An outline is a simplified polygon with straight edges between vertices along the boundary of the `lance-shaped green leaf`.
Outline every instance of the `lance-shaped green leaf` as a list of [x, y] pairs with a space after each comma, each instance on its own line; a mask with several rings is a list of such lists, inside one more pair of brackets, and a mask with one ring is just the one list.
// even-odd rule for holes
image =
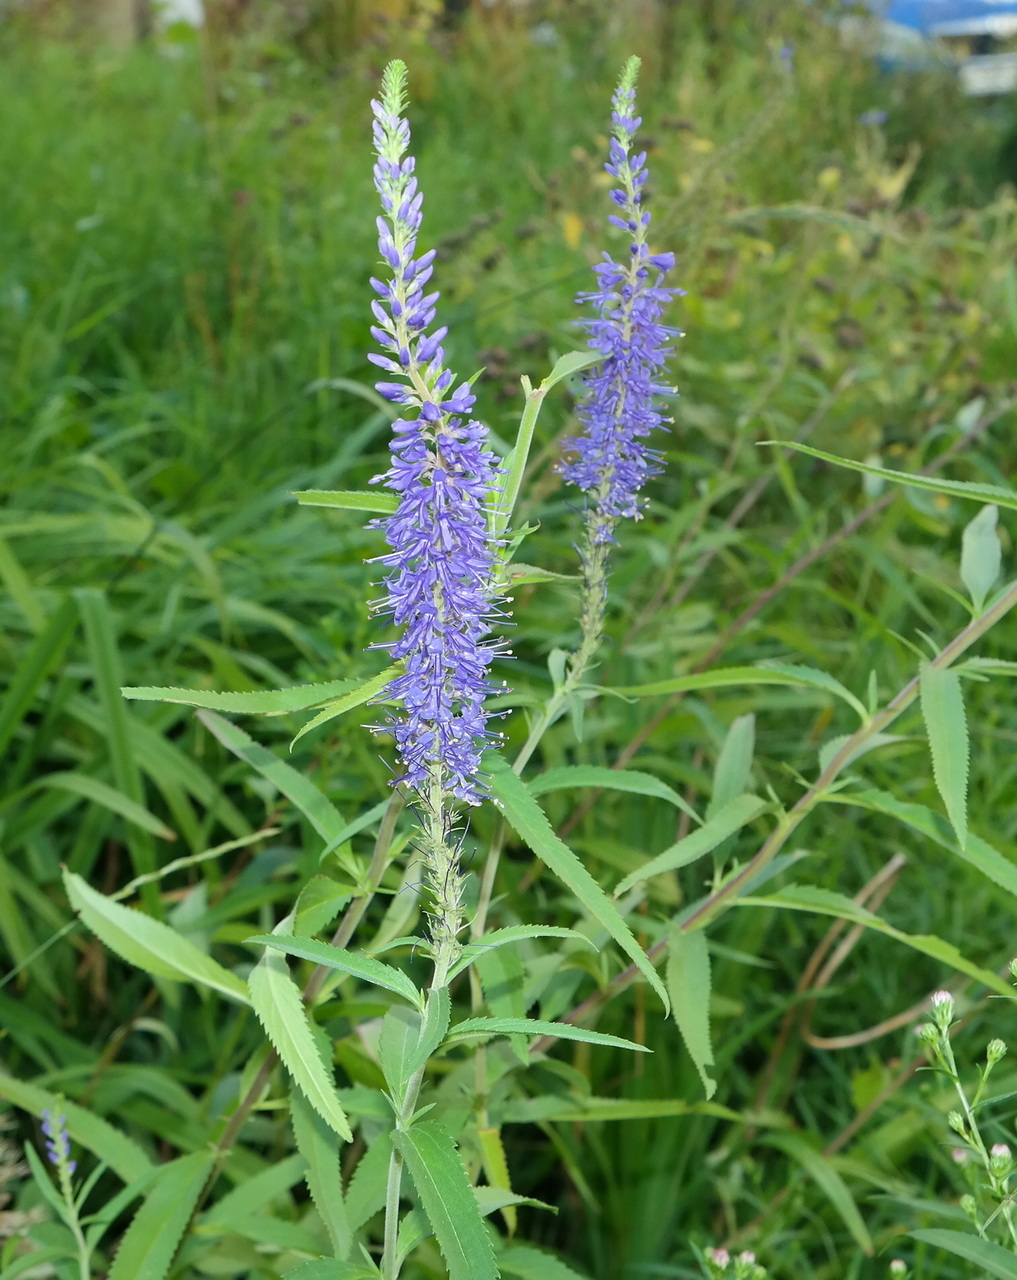
[[741, 795], [728, 802], [718, 813], [697, 830], [680, 840], [623, 879], [616, 888], [615, 895], [621, 895], [638, 882], [687, 865], [712, 850], [769, 807], [769, 802], [752, 795]]
[[417, 1010], [396, 1005], [389, 1009], [383, 1018], [381, 1031], [378, 1041], [378, 1054], [391, 1097], [399, 1104], [405, 1095], [407, 1085], [413, 1072], [413, 1062], [420, 1039], [422, 1016]]
[[640, 1052], [649, 1052], [646, 1046], [616, 1036], [592, 1031], [568, 1023], [526, 1018], [498, 1017], [476, 1017], [457, 1024], [448, 1033], [448, 1040], [481, 1038], [488, 1039], [500, 1035], [521, 1034], [584, 1042], [605, 1047], [623, 1048]]
[[423, 1008], [423, 997], [409, 977], [394, 967], [374, 958], [353, 953], [326, 943], [282, 934], [253, 936], [245, 941], [271, 947], [290, 955], [308, 960], [336, 971], [345, 973], [401, 996], [418, 1008]]
[[393, 1134], [393, 1142], [403, 1157], [423, 1209], [432, 1228], [447, 1266], [450, 1280], [497, 1280], [498, 1274], [491, 1242], [463, 1165], [450, 1134], [435, 1121], [423, 1121], [406, 1130], [396, 1130]]
[[748, 787], [755, 747], [755, 715], [751, 713], [736, 718], [729, 727], [714, 770], [713, 787], [706, 817], [712, 818], [723, 809], [726, 804], [745, 792]]
[[997, 532], [998, 510], [997, 505], [989, 504], [965, 528], [962, 539], [961, 577], [971, 597], [976, 613], [981, 612], [989, 592], [998, 578], [1001, 569], [1002, 551], [999, 536]]
[[346, 824], [339, 813], [323, 793], [304, 775], [254, 740], [237, 726], [213, 712], [199, 710], [198, 717], [221, 743], [236, 756], [249, 764], [291, 801], [326, 842], [331, 842], [342, 832]]
[[328, 1233], [332, 1248], [339, 1258], [347, 1258], [351, 1250], [353, 1233], [347, 1215], [339, 1159], [339, 1149], [330, 1128], [311, 1106], [301, 1091], [293, 1091], [290, 1100], [290, 1116], [298, 1151], [306, 1164], [304, 1176], [313, 1201]]
[[1012, 999], [1012, 988], [995, 973], [967, 960], [954, 945], [934, 935], [912, 935], [904, 933], [842, 894], [812, 886], [788, 885], [777, 893], [763, 897], [745, 896], [736, 901], [737, 906], [764, 906], [813, 912], [857, 923], [885, 935], [970, 977], [997, 993]]
[[308, 1021], [308, 1011], [302, 1002], [299, 990], [291, 979], [283, 955], [267, 947], [263, 957], [251, 972], [248, 981], [252, 1004], [259, 1019], [294, 1082], [333, 1131], [346, 1141], [353, 1140], [349, 1123], [336, 1092], [334, 1080], [321, 1055]]
[[[346, 1210], [351, 1231], [356, 1232], [376, 1213], [384, 1207], [391, 1152], [391, 1142], [386, 1128], [371, 1144], [358, 1162], [347, 1187]], [[392, 1123], [390, 1111], [387, 1122]]]
[[351, 510], [389, 515], [396, 511], [398, 502], [397, 496], [383, 491], [336, 491], [309, 490], [292, 493], [300, 505]]
[[188, 981], [206, 986], [242, 1003], [248, 1003], [247, 990], [242, 980], [198, 948], [195, 944], [168, 925], [104, 896], [93, 889], [80, 876], [65, 870], [64, 881], [69, 900], [85, 924], [103, 943], [127, 962], [155, 976], [176, 981]]
[[874, 790], [861, 792], [846, 791], [828, 796], [827, 802], [854, 805], [893, 817], [958, 856], [1011, 895], [1017, 898], [1017, 866], [996, 849], [974, 833], [969, 832], [966, 845], [961, 849], [950, 825], [941, 815], [924, 806], [900, 801], [890, 793]]
[[410, 1076], [422, 1069], [444, 1040], [448, 1030], [451, 1014], [451, 1004], [449, 991], [447, 985], [440, 988], [431, 988], [428, 993], [418, 1039], [408, 1058], [407, 1067]]
[[573, 940], [587, 948], [596, 950], [595, 946], [587, 936], [575, 930], [562, 927], [534, 925], [506, 926], [485, 934], [475, 942], [463, 945], [463, 955], [449, 973], [449, 981], [492, 950], [521, 941], [540, 938], [556, 938]]
[[495, 799], [510, 824], [528, 846], [571, 890], [585, 910], [603, 926], [644, 975], [668, 1010], [669, 1002], [666, 989], [650, 960], [616, 907], [572, 851], [556, 835], [542, 810], [527, 788], [503, 759], [494, 752], [487, 752], [484, 758], [484, 768], [489, 773]]
[[868, 710], [861, 701], [832, 676], [818, 669], [792, 664], [767, 663], [756, 667], [719, 668], [711, 671], [675, 677], [647, 684], [614, 688], [609, 691], [621, 696], [632, 697], [665, 695], [713, 688], [774, 685], [790, 687], [813, 688], [829, 693], [853, 708], [864, 724], [870, 718]]
[[363, 1261], [350, 1262], [323, 1258], [300, 1263], [284, 1272], [284, 1280], [378, 1280], [381, 1274], [376, 1268]]
[[525, 402], [514, 446], [505, 462], [503, 480], [492, 504], [491, 521], [494, 533], [500, 537], [507, 530], [520, 489], [541, 407], [548, 392], [561, 381], [596, 363], [602, 356], [598, 353], [588, 350], [567, 353], [559, 358], [548, 376], [534, 389], [526, 376], [522, 380]]
[[402, 667], [392, 666], [374, 676], [344, 696], [331, 702], [298, 731], [290, 744], [290, 748], [307, 733], [359, 706], [363, 705], [378, 696], [400, 673]]
[[1017, 1256], [994, 1242], [966, 1233], [940, 1228], [932, 1228], [909, 1232], [912, 1238], [938, 1249], [942, 1249], [954, 1255], [977, 1265], [980, 1277], [993, 1277], [997, 1280], [1017, 1280]]
[[969, 767], [969, 741], [960, 676], [954, 671], [923, 663], [920, 674], [920, 692], [922, 712], [928, 736], [935, 781], [962, 849], [967, 845], [967, 798]]
[[953, 481], [933, 477], [901, 472], [847, 459], [793, 441], [761, 441], [760, 444], [790, 449], [860, 473], [872, 475], [904, 485], [940, 494], [994, 504], [1010, 509], [1017, 509], [1017, 492], [992, 485]]
[[[478, 1128], [477, 1137], [483, 1170], [489, 1189], [506, 1191], [509, 1196], [513, 1196], [510, 1174], [500, 1129], [494, 1127]], [[518, 1223], [518, 1216], [514, 1200], [507, 1200], [500, 1208], [506, 1225], [511, 1236], [515, 1233]]]
[[120, 1244], [109, 1273], [109, 1280], [162, 1280], [167, 1275], [216, 1157], [215, 1153], [210, 1150], [197, 1152], [174, 1161], [165, 1167], [138, 1211]]
[[30, 1253], [16, 1259], [0, 1272], [0, 1280], [15, 1280], [29, 1272], [33, 1272], [44, 1264], [58, 1260], [66, 1262], [68, 1254], [64, 1244], [58, 1247], [33, 1249]]
[[33, 787], [61, 790], [77, 795], [122, 817], [129, 822], [165, 840], [176, 840], [176, 834], [145, 807], [115, 788], [89, 775], [73, 771], [62, 771], [47, 774], [34, 783]]
[[527, 1245], [512, 1245], [500, 1251], [498, 1255], [498, 1264], [504, 1277], [513, 1277], [517, 1280], [587, 1280], [587, 1277], [569, 1267], [553, 1255]]
[[668, 958], [666, 975], [674, 1016], [688, 1051], [700, 1076], [708, 1099], [716, 1092], [716, 1084], [707, 1071], [714, 1063], [710, 1031], [709, 1008], [711, 985], [711, 968], [706, 936], [702, 929], [685, 933], [678, 924], [671, 929], [668, 939]]
[[274, 690], [239, 692], [187, 689], [172, 687], [125, 687], [120, 690], [123, 697], [130, 700], [153, 701], [186, 705], [226, 713], [276, 716], [318, 707], [359, 687], [362, 682], [357, 679], [345, 679]]
[[528, 781], [527, 785], [531, 793], [536, 796], [563, 789], [578, 788], [592, 788], [609, 789], [663, 799], [685, 813], [698, 824], [702, 821], [693, 808], [672, 788], [652, 775], [637, 770], [615, 770], [601, 766], [580, 765], [554, 768]]

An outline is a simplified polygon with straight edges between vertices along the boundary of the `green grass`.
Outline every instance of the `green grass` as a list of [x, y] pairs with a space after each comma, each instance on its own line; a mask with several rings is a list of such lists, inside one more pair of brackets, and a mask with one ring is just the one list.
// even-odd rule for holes
[[[871, 677], [884, 702], [914, 674], [923, 631], [942, 647], [967, 619], [944, 585], [959, 589], [960, 536], [975, 507], [909, 490], [741, 621], [752, 601], [868, 503], [857, 476], [757, 442], [802, 437], [821, 450], [916, 471], [1012, 394], [1017, 333], [1017, 204], [994, 165], [1004, 126], [941, 79], [883, 80], [807, 14], [777, 19], [762, 6], [719, 47], [677, 8], [674, 30], [561, 20], [558, 48], [532, 45], [524, 31], [469, 25], [443, 50], [364, 47], [335, 61], [320, 27], [111, 58], [11, 31], [4, 34], [5, 125], [0, 145], [0, 425], [5, 457], [0, 514], [0, 743], [0, 945], [15, 973], [0, 992], [3, 1068], [104, 1114], [155, 1159], [200, 1148], [230, 1107], [264, 1039], [250, 1012], [149, 978], [110, 955], [76, 920], [63, 893], [62, 864], [109, 894], [157, 864], [279, 829], [146, 888], [142, 903], [230, 965], [249, 961], [242, 939], [271, 929], [318, 866], [319, 841], [277, 790], [223, 750], [186, 707], [119, 702], [119, 683], [244, 690], [371, 674], [383, 665], [368, 608], [380, 540], [353, 514], [296, 507], [293, 489], [360, 487], [384, 466], [388, 417], [344, 379], [369, 382], [368, 277], [375, 269], [368, 102], [382, 60], [401, 51], [411, 64], [415, 147], [455, 368], [480, 368], [480, 409], [504, 443], [512, 440], [521, 372], [542, 377], [554, 355], [579, 344], [572, 304], [603, 244], [606, 101], [624, 53], [646, 55], [642, 101], [658, 242], [679, 252], [680, 399], [649, 509], [615, 555], [609, 633], [597, 680], [618, 688], [768, 658], [823, 667], [863, 698]], [[692, 1250], [742, 1231], [775, 1277], [877, 1277], [898, 1253], [930, 1280], [969, 1275], [960, 1263], [897, 1237], [917, 1225], [944, 1225], [923, 1202], [964, 1190], [948, 1156], [947, 1095], [929, 1074], [901, 1086], [854, 1132], [859, 1112], [914, 1052], [909, 1028], [834, 1051], [777, 1032], [828, 920], [754, 907], [728, 913], [711, 932], [719, 1113], [587, 1124], [549, 1120], [507, 1095], [506, 1147], [516, 1189], [556, 1205], [557, 1217], [523, 1207], [520, 1231], [599, 1280], [698, 1275]], [[728, 725], [739, 715], [757, 715], [753, 789], [793, 804], [824, 740], [850, 728], [848, 713], [821, 694], [764, 687], [690, 694], [644, 731], [665, 700], [601, 698], [588, 706], [582, 742], [563, 721], [544, 740], [543, 765], [610, 764], [638, 741], [634, 763], [702, 804]], [[1012, 953], [1011, 900], [945, 849], [870, 814], [826, 806], [785, 850], [802, 856], [783, 878], [854, 894], [899, 851], [909, 862], [880, 912], [903, 932], [938, 935], [994, 970]], [[699, 1101], [702, 1087], [677, 1033], [642, 986], [606, 1005], [597, 1028], [651, 1044], [646, 1062], [580, 1044], [527, 1071], [524, 1094]], [[947, 968], [870, 932], [858, 939], [810, 1014], [814, 1035], [847, 1036], [892, 1017], [953, 977]], [[643, 797], [553, 792], [541, 803], [606, 886], [676, 839], [675, 811]], [[241, 722], [258, 739], [311, 775], [346, 819], [368, 810], [385, 791], [388, 745], [363, 729], [378, 713], [362, 709], [286, 751], [300, 717]], [[1017, 859], [1013, 710], [1006, 683], [969, 684], [972, 830]], [[572, 573], [575, 514], [552, 466], [571, 406], [563, 393], [547, 405], [523, 514], [539, 522], [525, 559]], [[526, 587], [516, 596], [509, 682], [521, 694], [547, 691], [547, 652], [573, 640], [574, 594], [559, 584]], [[896, 729], [907, 737], [855, 766], [867, 783], [940, 811], [916, 710]], [[792, 1129], [818, 1148], [848, 1134], [833, 1160], [884, 1257], [866, 1258], [828, 1197], [769, 1136]], [[575, 924], [575, 904], [518, 846], [505, 862], [499, 920]], [[295, 1262], [226, 1231], [203, 1260], [192, 1241], [174, 1273], [276, 1276]], [[375, 1088], [379, 1071], [352, 1027], [372, 1010], [364, 991], [319, 1011], [337, 1046], [341, 1082]], [[286, 1119], [266, 1108], [246, 1125], [216, 1195], [290, 1153]], [[957, 453], [944, 475], [1013, 485], [1013, 411]], [[619, 971], [618, 956], [580, 957], [542, 979], [541, 1017], [560, 1016]], [[657, 881], [634, 923], [648, 946], [705, 887], [695, 867]], [[990, 1036], [1013, 1037], [1013, 1015], [976, 988], [958, 1053], [972, 1062]], [[149, 811], [150, 829], [52, 780], [60, 773], [105, 784]], [[418, 909], [394, 876], [369, 920], [408, 934]], [[305, 1218], [302, 1184], [272, 1202], [282, 1222]], [[730, 857], [749, 858], [768, 828], [762, 819], [737, 838]], [[1012, 660], [1012, 621], [977, 650]], [[789, 81], [775, 52], [786, 36], [796, 41], [796, 74]], [[872, 105], [892, 110], [885, 133], [856, 123]], [[481, 809], [468, 837], [482, 851], [495, 819]], [[1005, 1096], [991, 1112], [995, 1141], [1014, 1121]], [[443, 1274], [425, 1246], [413, 1276]], [[371, 829], [353, 838], [353, 857], [369, 856]], [[1012, 517], [1002, 514], [1006, 563], [1012, 564]], [[520, 719], [505, 722], [514, 747], [526, 736]], [[39, 1199], [22, 1181], [19, 1207]]]

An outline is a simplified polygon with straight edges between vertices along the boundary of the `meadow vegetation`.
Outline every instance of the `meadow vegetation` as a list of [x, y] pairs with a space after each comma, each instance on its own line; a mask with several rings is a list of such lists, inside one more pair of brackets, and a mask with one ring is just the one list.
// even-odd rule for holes
[[[92, 1212], [157, 1163], [220, 1143], [221, 1170], [172, 1265], [172, 1276], [282, 1277], [312, 1255], [323, 1226], [303, 1184], [278, 1069], [251, 1114], [229, 1123], [266, 1056], [265, 1036], [251, 1008], [131, 966], [105, 948], [67, 897], [63, 867], [105, 896], [138, 881], [127, 900], [239, 973], [312, 880], [320, 900], [301, 900], [321, 931], [373, 849], [392, 761], [369, 704], [293, 740], [308, 716], [290, 712], [229, 723], [179, 704], [123, 700], [122, 685], [245, 692], [366, 679], [385, 666], [371, 612], [381, 540], [357, 512], [297, 506], [294, 490], [362, 490], [386, 465], [390, 408], [371, 388], [368, 276], [377, 271], [368, 102], [389, 56], [409, 63], [414, 140], [452, 365], [469, 373], [500, 452], [512, 447], [523, 373], [539, 382], [559, 355], [581, 345], [573, 302], [604, 246], [608, 101], [624, 57], [638, 52], [656, 247], [677, 253], [678, 398], [646, 515], [619, 539], [596, 681], [606, 691], [544, 734], [538, 765], [639, 769], [668, 785], [656, 797], [588, 787], [540, 796], [551, 823], [606, 889], [691, 831], [688, 814], [746, 790], [790, 810], [857, 717], [829, 686], [685, 679], [765, 662], [821, 669], [870, 709], [885, 705], [972, 620], [961, 577], [962, 533], [981, 508], [963, 495], [906, 488], [765, 442], [792, 441], [859, 463], [1012, 489], [1017, 390], [1017, 173], [1007, 171], [1014, 105], [963, 102], [946, 72], [888, 77], [841, 43], [816, 6], [755, 3], [718, 33], [697, 6], [587, 4], [374, 31], [356, 43], [325, 5], [233, 33], [175, 31], [126, 55], [87, 49], [13, 19], [0, 31], [5, 123], [0, 135], [0, 582], [0, 1083], [11, 1150], [42, 1146], [37, 1117], [63, 1097], [81, 1170], [108, 1162], [92, 1194]], [[512, 1191], [555, 1208], [507, 1205], [498, 1225], [521, 1239], [511, 1276], [700, 1277], [706, 1248], [752, 1249], [772, 1277], [869, 1280], [901, 1257], [921, 1280], [982, 1276], [979, 1266], [908, 1232], [963, 1226], [968, 1171], [951, 1157], [954, 1091], [913, 1033], [937, 987], [954, 993], [957, 1072], [973, 1082], [989, 1041], [1017, 1034], [1007, 988], [1017, 881], [1017, 716], [1012, 695], [1013, 621], [1005, 619], [969, 652], [996, 663], [963, 679], [970, 747], [966, 845], [936, 783], [918, 702], [847, 773], [866, 804], [817, 804], [745, 902], [709, 925], [713, 1063], [698, 1071], [685, 1046], [699, 1024], [679, 1026], [611, 944], [486, 972], [488, 1000], [511, 1011], [525, 983], [549, 1019], [585, 1006], [587, 1025], [653, 1051], [558, 1043], [496, 1101]], [[547, 398], [523, 496], [527, 563], [572, 576], [578, 514], [554, 464], [575, 420], [562, 386]], [[358, 1135], [342, 1152], [347, 1177], [375, 1135], [381, 1071], [365, 1022], [386, 1012], [375, 989], [349, 981], [316, 1007]], [[510, 705], [537, 705], [549, 691], [548, 655], [576, 644], [575, 582], [550, 577], [514, 591]], [[773, 826], [760, 814], [701, 863], [656, 877], [626, 902], [642, 946], [666, 946], [671, 919], [703, 897], [717, 868], [749, 862]], [[509, 839], [495, 904], [498, 923], [597, 928], [522, 842]], [[0, 1228], [0, 1277], [16, 1277], [25, 1239], [47, 1254], [59, 1280], [80, 1275], [60, 1254], [67, 1231], [12, 1153]], [[421, 909], [397, 859], [367, 911], [374, 935], [390, 942], [414, 933]], [[315, 782], [348, 825], [325, 857], [320, 825], [273, 771], [276, 757]], [[1003, 1057], [985, 1087], [985, 1143], [1014, 1142], [1016, 1069]], [[411, 1279], [446, 1275], [438, 1250], [425, 1239], [406, 1266]], [[478, 867], [498, 815], [480, 807], [465, 839]], [[104, 1275], [132, 1208], [120, 1203], [94, 1259]], [[452, 1110], [467, 1090], [453, 1054], [434, 1068]], [[999, 504], [1004, 581], [1013, 574], [1014, 510]], [[422, 982], [424, 963], [407, 943], [385, 956]], [[506, 719], [509, 753], [524, 745], [526, 722]], [[572, 1271], [531, 1270], [551, 1253]]]

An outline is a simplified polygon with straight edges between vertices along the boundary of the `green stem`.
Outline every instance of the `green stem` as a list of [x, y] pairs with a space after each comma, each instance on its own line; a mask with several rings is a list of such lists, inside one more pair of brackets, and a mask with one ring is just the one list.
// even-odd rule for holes
[[[431, 897], [431, 931], [434, 959], [434, 968], [429, 989], [429, 1000], [448, 985], [449, 973], [461, 954], [462, 902], [463, 875], [458, 861], [458, 852], [449, 843], [451, 821], [444, 808], [444, 781], [440, 764], [433, 764], [425, 797], [426, 815], [422, 835], [423, 855], [428, 874]], [[384, 1236], [381, 1270], [384, 1280], [397, 1280], [401, 1268], [398, 1253], [398, 1234], [403, 1162], [401, 1154], [393, 1143], [386, 1185]], [[426, 1071], [426, 1062], [410, 1078], [398, 1106], [394, 1131], [406, 1131], [412, 1123]]]

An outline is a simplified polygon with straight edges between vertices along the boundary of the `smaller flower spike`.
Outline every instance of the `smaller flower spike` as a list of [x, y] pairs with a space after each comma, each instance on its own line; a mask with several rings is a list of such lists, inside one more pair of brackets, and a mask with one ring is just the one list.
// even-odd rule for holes
[[629, 235], [628, 260], [618, 263], [608, 255], [595, 268], [599, 286], [595, 292], [579, 294], [577, 302], [594, 304], [598, 316], [585, 323], [590, 345], [605, 357], [585, 378], [577, 413], [585, 431], [564, 445], [575, 458], [561, 467], [564, 477], [589, 495], [588, 532], [592, 545], [614, 542], [613, 527], [618, 518], [638, 518], [643, 504], [638, 495], [646, 480], [660, 471], [658, 454], [643, 442], [665, 420], [657, 405], [660, 396], [675, 394], [673, 388], [661, 383], [662, 372], [673, 350], [667, 342], [677, 331], [660, 322], [665, 308], [680, 290], [662, 287], [665, 275], [674, 265], [673, 253], [652, 254], [647, 242], [650, 215], [643, 209], [643, 190], [647, 175], [645, 152], [634, 156], [630, 153], [641, 119], [635, 115], [635, 85], [640, 59], [632, 57], [627, 63], [612, 102], [613, 134], [606, 171], [621, 184], [610, 193], [618, 210], [608, 220]]
[[73, 1174], [76, 1168], [76, 1163], [70, 1159], [70, 1141], [65, 1118], [62, 1114], [54, 1115], [51, 1110], [47, 1109], [42, 1112], [42, 1131], [45, 1136], [47, 1154], [51, 1164], [60, 1169], [66, 1169], [69, 1174]]
[[380, 298], [372, 304], [376, 323], [371, 332], [384, 353], [368, 357], [393, 379], [375, 384], [386, 398], [406, 408], [407, 416], [394, 422], [391, 469], [375, 479], [399, 495], [396, 513], [373, 524], [384, 530], [391, 551], [379, 559], [390, 571], [384, 582], [387, 594], [377, 607], [404, 630], [390, 646], [394, 657], [405, 660], [405, 672], [389, 685], [384, 696], [402, 701], [405, 713], [391, 724], [403, 769], [401, 779], [430, 805], [441, 794], [472, 804], [481, 800], [480, 753], [491, 736], [483, 703], [490, 686], [488, 668], [497, 646], [486, 640], [494, 607], [495, 542], [489, 537], [486, 504], [499, 472], [496, 458], [488, 448], [486, 427], [467, 418], [476, 400], [468, 383], [458, 384], [444, 365], [444, 327], [434, 328], [437, 292], [424, 293], [432, 274], [433, 250], [414, 258], [423, 209], [404, 117], [406, 65], [394, 60], [385, 70], [380, 101], [374, 101], [375, 183], [385, 215], [378, 218], [379, 247], [389, 278], [370, 282]]

